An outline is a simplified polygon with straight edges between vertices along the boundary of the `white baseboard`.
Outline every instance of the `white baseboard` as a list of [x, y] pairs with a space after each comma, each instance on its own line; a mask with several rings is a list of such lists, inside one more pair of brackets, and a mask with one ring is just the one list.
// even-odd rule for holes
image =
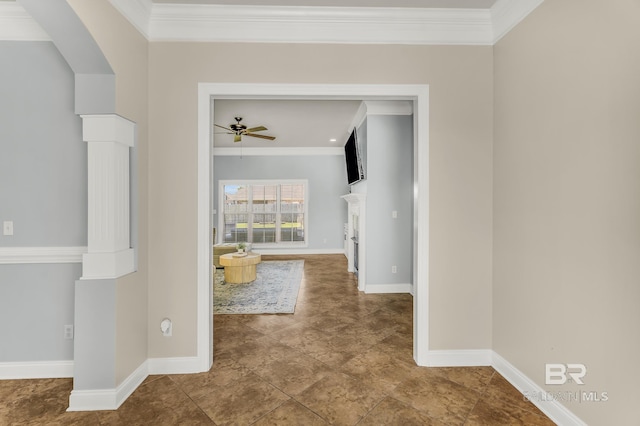
[[85, 411], [108, 410], [115, 410], [139, 387], [149, 374], [148, 369], [148, 361], [145, 361], [115, 389], [81, 390], [72, 390], [69, 400], [69, 407], [66, 411]]
[[402, 293], [412, 293], [412, 284], [366, 284], [365, 287], [364, 292], [368, 294], [379, 294]]
[[431, 350], [427, 352], [427, 366], [432, 367], [437, 367], [490, 366], [492, 365], [492, 356], [493, 352], [489, 349], [481, 349], [479, 350]]
[[74, 361], [35, 361], [33, 362], [6, 362], [0, 363], [0, 380], [13, 379], [25, 379], [48, 378], [66, 378], [73, 377]]
[[174, 358], [151, 358], [147, 360], [149, 374], [187, 374], [203, 372], [202, 369], [202, 361], [197, 357], [176, 357]]
[[[498, 354], [493, 351], [493, 368], [515, 387], [524, 395], [545, 395], [546, 391]], [[569, 426], [586, 426], [586, 424], [562, 404], [555, 400], [541, 400], [541, 398], [533, 398], [529, 400], [535, 405], [553, 421], [558, 425]]]
[[[491, 366], [519, 391], [524, 395], [546, 395], [546, 391], [498, 354], [492, 350], [432, 350], [427, 352], [427, 359], [426, 366], [431, 367], [458, 367]], [[562, 404], [555, 400], [542, 400], [542, 398], [530, 398], [531, 402], [553, 421], [558, 425], [569, 426], [586, 426], [586, 424]]]

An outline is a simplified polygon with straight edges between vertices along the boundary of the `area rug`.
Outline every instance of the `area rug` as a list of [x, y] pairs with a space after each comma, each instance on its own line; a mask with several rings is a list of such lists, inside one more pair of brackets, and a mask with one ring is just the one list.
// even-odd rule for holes
[[264, 261], [256, 266], [256, 280], [250, 283], [240, 284], [224, 283], [224, 269], [217, 269], [215, 273], [214, 290], [214, 314], [261, 314], [294, 313], [299, 289], [303, 274], [304, 260], [289, 260], [287, 261]]

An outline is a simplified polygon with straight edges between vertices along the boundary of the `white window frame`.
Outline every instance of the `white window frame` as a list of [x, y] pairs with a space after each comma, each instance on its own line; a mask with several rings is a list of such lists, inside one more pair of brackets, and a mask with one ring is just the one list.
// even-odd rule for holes
[[[227, 185], [245, 185], [250, 187], [254, 185], [260, 185], [264, 186], [277, 185], [277, 191], [276, 234], [276, 238], [280, 238], [281, 215], [280, 206], [280, 185], [287, 184], [302, 184], [304, 188], [304, 221], [303, 225], [304, 233], [304, 241], [292, 241], [269, 243], [262, 243], [248, 242], [253, 248], [277, 248], [290, 247], [299, 248], [308, 247], [309, 241], [309, 199], [310, 199], [308, 179], [255, 179], [251, 180], [233, 179], [230, 180], [219, 180], [218, 185], [218, 227], [220, 236], [219, 241], [224, 244], [224, 209], [225, 205], [224, 198], [224, 187]], [[252, 208], [252, 190], [250, 190], [249, 208], [248, 233], [252, 236], [251, 222]]]

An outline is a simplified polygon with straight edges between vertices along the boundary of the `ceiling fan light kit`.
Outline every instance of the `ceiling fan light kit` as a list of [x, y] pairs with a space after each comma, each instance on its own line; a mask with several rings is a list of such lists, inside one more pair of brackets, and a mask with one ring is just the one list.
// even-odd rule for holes
[[275, 140], [274, 136], [265, 135], [254, 133], [256, 132], [268, 130], [265, 126], [260, 126], [249, 128], [241, 122], [243, 117], [234, 117], [237, 123], [233, 123], [226, 127], [216, 124], [214, 126], [227, 130], [226, 134], [230, 134], [234, 135], [234, 142], [239, 142], [242, 140], [242, 136], [247, 136], [264, 139], [271, 140]]

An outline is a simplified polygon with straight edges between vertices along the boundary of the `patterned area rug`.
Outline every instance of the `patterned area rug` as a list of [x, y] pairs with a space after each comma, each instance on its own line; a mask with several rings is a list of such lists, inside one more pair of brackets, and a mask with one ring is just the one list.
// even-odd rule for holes
[[292, 260], [288, 261], [264, 261], [257, 265], [256, 270], [257, 279], [251, 283], [241, 284], [224, 283], [224, 269], [217, 269], [215, 273], [214, 292], [214, 314], [261, 314], [294, 313], [297, 297], [303, 274], [304, 260]]

